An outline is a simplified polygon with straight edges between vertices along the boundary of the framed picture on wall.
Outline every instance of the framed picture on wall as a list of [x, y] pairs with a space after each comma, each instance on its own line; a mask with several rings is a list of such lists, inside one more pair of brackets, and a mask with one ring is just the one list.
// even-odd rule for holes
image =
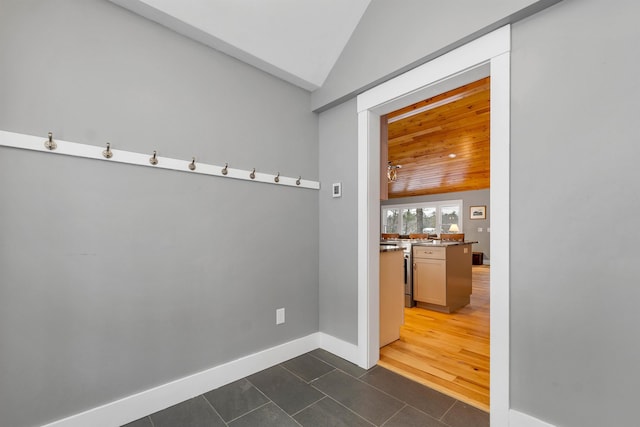
[[471, 206], [470, 209], [470, 213], [469, 218], [473, 220], [484, 219], [486, 219], [486, 205], [482, 205], [484, 206]]

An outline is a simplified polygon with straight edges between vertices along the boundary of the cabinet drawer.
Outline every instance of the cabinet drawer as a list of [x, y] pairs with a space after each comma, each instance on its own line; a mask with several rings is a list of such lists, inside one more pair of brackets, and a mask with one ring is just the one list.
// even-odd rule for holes
[[413, 257], [416, 258], [439, 259], [446, 259], [446, 247], [435, 247], [421, 246], [417, 246], [413, 248]]

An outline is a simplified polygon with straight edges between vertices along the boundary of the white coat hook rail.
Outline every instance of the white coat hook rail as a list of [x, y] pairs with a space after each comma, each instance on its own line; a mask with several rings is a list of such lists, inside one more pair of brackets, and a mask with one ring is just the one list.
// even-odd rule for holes
[[3, 146], [78, 157], [157, 168], [174, 170], [200, 174], [273, 184], [274, 185], [287, 186], [319, 190], [321, 184], [317, 181], [305, 180], [300, 176], [298, 178], [282, 176], [279, 172], [270, 174], [257, 172], [255, 168], [251, 170], [245, 170], [230, 168], [228, 162], [223, 166], [211, 165], [197, 162], [196, 157], [192, 157], [191, 161], [162, 157], [158, 156], [155, 150], [150, 158], [148, 153], [138, 153], [113, 149], [109, 143], [101, 147], [66, 141], [56, 140], [51, 132], [45, 140], [41, 137], [0, 130], [0, 146]]

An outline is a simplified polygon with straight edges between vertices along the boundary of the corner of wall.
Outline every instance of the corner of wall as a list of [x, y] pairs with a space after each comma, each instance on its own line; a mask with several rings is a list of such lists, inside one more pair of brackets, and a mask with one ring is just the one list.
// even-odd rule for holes
[[509, 410], [509, 427], [555, 427], [554, 425], [547, 423], [529, 415], [518, 411], [513, 409]]

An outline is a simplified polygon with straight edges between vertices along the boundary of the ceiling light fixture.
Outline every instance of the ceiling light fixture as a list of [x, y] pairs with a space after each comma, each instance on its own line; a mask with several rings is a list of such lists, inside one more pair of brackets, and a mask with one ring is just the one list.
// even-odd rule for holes
[[452, 159], [457, 157], [458, 156], [454, 153], [451, 153], [447, 156]]
[[397, 181], [397, 170], [403, 166], [399, 165], [393, 165], [391, 161], [388, 162], [387, 174], [388, 182], [393, 182]]

